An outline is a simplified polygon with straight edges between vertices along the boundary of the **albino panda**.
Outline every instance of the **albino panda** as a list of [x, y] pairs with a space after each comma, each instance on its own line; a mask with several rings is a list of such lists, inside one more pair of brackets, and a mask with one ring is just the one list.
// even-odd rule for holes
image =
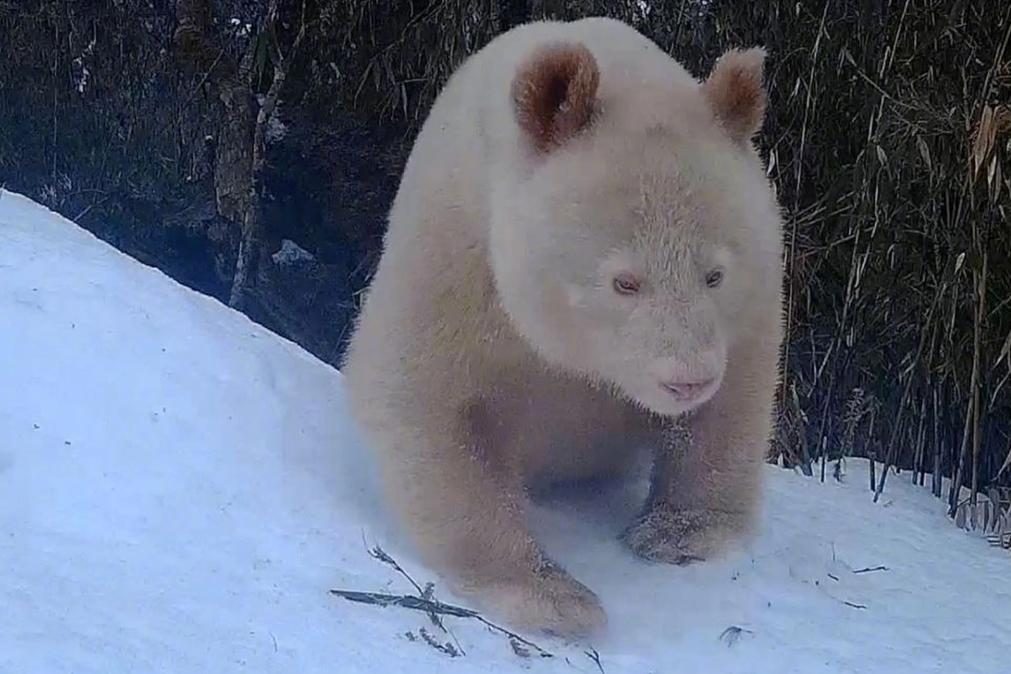
[[[761, 467], [770, 439], [782, 333], [781, 218], [752, 139], [763, 121], [766, 97], [762, 82], [764, 52], [758, 49], [725, 53], [702, 83], [633, 28], [614, 20], [598, 18], [522, 25], [496, 38], [459, 68], [436, 100], [410, 155], [390, 216], [384, 249], [344, 363], [354, 416], [379, 458], [387, 495], [425, 561], [481, 607], [517, 627], [576, 636], [603, 626], [606, 616], [595, 594], [546, 557], [525, 524], [526, 490], [544, 483], [620, 474], [635, 457], [632, 447], [647, 445], [655, 450], [652, 491], [642, 514], [623, 538], [643, 558], [677, 563], [710, 557], [750, 533], [759, 504]], [[692, 439], [688, 449], [670, 431], [685, 412]]]

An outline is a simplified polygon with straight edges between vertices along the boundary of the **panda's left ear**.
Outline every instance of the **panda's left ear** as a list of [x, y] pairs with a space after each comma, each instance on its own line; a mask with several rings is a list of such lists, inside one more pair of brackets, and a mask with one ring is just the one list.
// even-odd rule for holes
[[766, 53], [763, 48], [737, 49], [726, 51], [717, 61], [709, 75], [702, 85], [702, 90], [715, 115], [728, 134], [737, 142], [746, 142], [756, 135], [764, 122], [767, 100], [767, 96], [763, 81], [763, 72]]

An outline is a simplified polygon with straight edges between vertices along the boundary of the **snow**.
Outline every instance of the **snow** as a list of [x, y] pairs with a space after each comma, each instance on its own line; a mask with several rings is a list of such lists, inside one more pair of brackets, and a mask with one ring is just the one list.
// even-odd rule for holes
[[[331, 588], [408, 594], [412, 587], [392, 569], [369, 556], [366, 545], [381, 545], [421, 584], [432, 580], [442, 601], [459, 603], [406, 549], [378, 498], [371, 462], [346, 415], [341, 375], [295, 346], [113, 249], [57, 215], [19, 195], [0, 191], [0, 670], [3, 674], [253, 672], [422, 672], [791, 673], [1011, 673], [1011, 557], [946, 521], [941, 503], [900, 475], [890, 477], [883, 501], [874, 505], [866, 488], [866, 465], [853, 460], [844, 481], [824, 483], [769, 465], [767, 506], [759, 539], [723, 560], [683, 568], [651, 566], [635, 559], [614, 539], [640, 491], [615, 489], [594, 500], [578, 494], [536, 507], [533, 525], [551, 552], [600, 595], [611, 619], [606, 633], [586, 644], [526, 635], [555, 657], [519, 657], [506, 638], [471, 619], [446, 618], [452, 636], [440, 633], [421, 612], [353, 603], [329, 594]], [[421, 639], [421, 627], [441, 642], [458, 643], [465, 655], [450, 658]]]

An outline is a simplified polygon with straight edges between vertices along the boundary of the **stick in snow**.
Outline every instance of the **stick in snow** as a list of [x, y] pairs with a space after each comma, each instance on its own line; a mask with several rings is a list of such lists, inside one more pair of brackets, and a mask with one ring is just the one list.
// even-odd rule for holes
[[[476, 611], [443, 603], [434, 598], [434, 585], [430, 583], [423, 589], [395, 560], [379, 546], [369, 547], [363, 530], [362, 537], [369, 554], [374, 558], [391, 567], [404, 577], [419, 592], [417, 597], [374, 593], [331, 590], [331, 593], [349, 600], [383, 606], [394, 605], [426, 612], [435, 625], [455, 638], [439, 619], [441, 615], [475, 619], [491, 629], [507, 636], [514, 651], [523, 657], [521, 645], [533, 649], [542, 657], [553, 657], [553, 654], [524, 638], [484, 618]], [[457, 643], [458, 648], [463, 655], [463, 648]]]
[[533, 643], [506, 629], [487, 620], [476, 611], [430, 599], [415, 596], [331, 589], [331, 594], [354, 602], [382, 606], [394, 606], [431, 613], [438, 615], [474, 619], [520, 643], [537, 651], [541, 657], [554, 657], [551, 653]]

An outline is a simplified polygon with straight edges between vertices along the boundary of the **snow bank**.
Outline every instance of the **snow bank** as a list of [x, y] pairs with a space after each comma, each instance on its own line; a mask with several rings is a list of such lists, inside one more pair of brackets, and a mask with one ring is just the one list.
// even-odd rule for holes
[[[759, 541], [724, 561], [683, 568], [647, 565], [632, 558], [614, 538], [635, 503], [619, 489], [595, 502], [576, 497], [536, 509], [535, 527], [558, 558], [600, 594], [611, 619], [608, 634], [590, 644], [570, 644], [530, 635], [553, 658], [520, 657], [505, 637], [470, 619], [446, 619], [452, 635], [442, 634], [422, 613], [352, 603], [330, 595], [330, 588], [409, 594], [408, 582], [368, 554], [367, 545], [382, 545], [421, 583], [436, 579], [399, 544], [377, 497], [370, 463], [345, 415], [341, 374], [239, 315], [121, 254], [71, 223], [15, 193], [0, 192], [0, 665], [2, 674], [166, 672], [388, 672], [471, 671], [594, 672], [620, 673], [959, 672], [963, 674], [1011, 672], [1011, 559], [944, 521], [942, 504], [893, 475], [881, 504], [872, 505], [861, 463], [843, 483], [823, 483], [769, 466], [768, 507]], [[427, 644], [420, 629], [466, 653], [453, 658]]]

